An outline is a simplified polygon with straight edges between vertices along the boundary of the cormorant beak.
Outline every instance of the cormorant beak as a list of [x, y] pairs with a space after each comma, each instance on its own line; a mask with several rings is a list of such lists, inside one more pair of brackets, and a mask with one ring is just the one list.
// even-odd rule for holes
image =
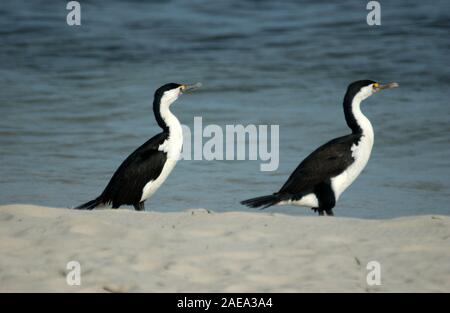
[[379, 91], [384, 89], [388, 89], [395, 88], [399, 87], [399, 84], [396, 82], [391, 82], [383, 85], [378, 83], [375, 83], [374, 85], [375, 91]]
[[199, 88], [203, 85], [199, 82], [198, 83], [190, 85], [183, 84], [180, 89], [182, 93], [185, 93]]

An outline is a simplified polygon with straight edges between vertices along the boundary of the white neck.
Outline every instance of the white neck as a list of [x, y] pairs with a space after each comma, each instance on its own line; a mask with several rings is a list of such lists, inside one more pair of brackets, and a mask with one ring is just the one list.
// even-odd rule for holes
[[168, 139], [159, 149], [166, 152], [169, 159], [178, 160], [181, 152], [183, 141], [182, 127], [179, 121], [175, 115], [169, 110], [169, 106], [162, 106], [160, 109], [160, 113], [162, 118], [169, 129], [169, 135]]
[[159, 110], [159, 114], [162, 119], [166, 125], [169, 129], [169, 134], [174, 133], [178, 134], [178, 132], [181, 132], [181, 127], [180, 123], [174, 114], [170, 110], [171, 104], [177, 100], [180, 94], [180, 89], [174, 89], [165, 92], [160, 101]]
[[160, 109], [160, 113], [162, 118], [169, 129], [169, 133], [172, 133], [173, 131], [177, 131], [179, 127], [181, 130], [181, 125], [179, 121], [175, 115], [170, 111], [169, 106], [162, 106]]
[[365, 98], [358, 94], [353, 98], [352, 105], [352, 112], [356, 121], [361, 129], [362, 131], [362, 135], [371, 139], [373, 143], [374, 133], [373, 128], [371, 123], [369, 119], [362, 113], [360, 107], [361, 103]]

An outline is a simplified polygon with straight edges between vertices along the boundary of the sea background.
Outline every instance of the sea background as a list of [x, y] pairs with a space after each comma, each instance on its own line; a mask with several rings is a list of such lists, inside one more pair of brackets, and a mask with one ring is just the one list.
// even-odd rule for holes
[[[81, 1], [81, 26], [67, 26], [66, 21], [66, 1], [5, 1], [0, 6], [0, 204], [26, 203], [69, 208], [93, 198], [100, 193], [121, 161], [138, 146], [160, 131], [153, 117], [151, 104], [154, 89], [167, 82], [203, 82], [203, 89], [179, 99], [171, 108], [182, 123], [193, 128], [193, 116], [201, 116], [204, 124], [280, 125], [280, 166], [275, 172], [260, 172], [261, 161], [180, 161], [164, 185], [146, 204], [148, 210], [173, 211], [202, 207], [217, 211], [253, 211], [240, 205], [239, 200], [274, 192], [282, 185], [301, 160], [317, 147], [331, 139], [349, 132], [343, 117], [342, 100], [347, 85], [354, 80], [369, 79], [383, 82], [398, 81], [401, 88], [376, 94], [362, 104], [363, 111], [374, 125], [376, 143], [366, 170], [342, 196], [335, 210], [336, 215], [366, 218], [386, 218], [423, 214], [450, 214], [450, 2], [445, 0], [431, 1], [381, 1], [381, 26], [367, 26], [367, 1], [159, 1]], [[284, 206], [267, 209], [271, 212], [312, 216], [310, 209]]]

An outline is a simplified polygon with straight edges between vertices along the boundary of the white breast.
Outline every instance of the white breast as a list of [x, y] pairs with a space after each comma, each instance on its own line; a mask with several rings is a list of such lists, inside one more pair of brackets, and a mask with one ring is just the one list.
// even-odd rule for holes
[[141, 199], [140, 198], [140, 202], [144, 201], [152, 196], [157, 189], [162, 185], [169, 175], [175, 166], [177, 161], [172, 159], [167, 159], [167, 160], [162, 171], [158, 177], [156, 179], [149, 182], [144, 186]]
[[342, 193], [347, 189], [360, 174], [367, 164], [370, 157], [371, 152], [373, 145], [373, 136], [363, 135], [358, 143], [352, 146], [352, 154], [354, 161], [343, 173], [331, 179], [331, 185], [335, 195], [335, 200], [337, 201]]

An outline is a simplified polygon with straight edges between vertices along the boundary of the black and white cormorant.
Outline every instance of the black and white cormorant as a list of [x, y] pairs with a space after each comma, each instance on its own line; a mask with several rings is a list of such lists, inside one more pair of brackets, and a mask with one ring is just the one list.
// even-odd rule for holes
[[369, 120], [361, 111], [360, 106], [361, 102], [380, 90], [398, 87], [398, 84], [394, 82], [383, 85], [370, 80], [360, 80], [350, 84], [345, 95], [343, 105], [346, 123], [353, 133], [332, 140], [317, 149], [302, 161], [279, 191], [271, 195], [254, 198], [240, 202], [252, 208], [262, 207], [263, 209], [273, 205], [282, 205], [289, 204], [307, 207], [311, 208], [320, 215], [333, 215], [333, 208], [341, 195], [361, 173], [369, 160], [374, 140], [374, 134], [372, 126]]
[[110, 205], [114, 208], [118, 208], [122, 205], [133, 205], [136, 210], [145, 210], [144, 202], [153, 195], [166, 179], [178, 161], [181, 152], [183, 140], [182, 129], [180, 122], [169, 110], [171, 104], [184, 92], [200, 87], [200, 83], [193, 85], [188, 85], [173, 83], [169, 83], [157, 89], [154, 95], [153, 109], [156, 121], [163, 131], [150, 139], [128, 156], [116, 171], [102, 193], [97, 198], [75, 208], [80, 209], [90, 210], [100, 206], [105, 206]]

